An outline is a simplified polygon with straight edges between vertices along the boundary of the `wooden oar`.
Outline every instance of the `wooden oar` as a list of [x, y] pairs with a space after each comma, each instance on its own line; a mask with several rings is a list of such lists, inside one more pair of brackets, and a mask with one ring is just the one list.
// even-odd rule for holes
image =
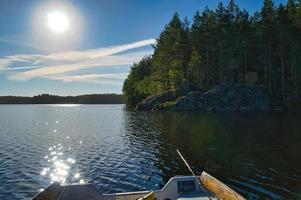
[[201, 175], [202, 176], [197, 177], [203, 185], [207, 189], [214, 194], [217, 198], [225, 200], [245, 200], [245, 198], [220, 181], [215, 178], [204, 171], [203, 171]]
[[[203, 186], [209, 191], [214, 194], [217, 198], [224, 200], [246, 200], [246, 199], [236, 192], [226, 185], [215, 178], [204, 171], [202, 172], [201, 176], [196, 176], [192, 169], [191, 168], [188, 163], [180, 152], [179, 150], [176, 150], [179, 155], [189, 170], [192, 174], [192, 175], [196, 177], [198, 181], [199, 182], [202, 190], [204, 190], [202, 187]], [[211, 199], [209, 195], [208, 194], [208, 198]], [[207, 192], [205, 191], [204, 192], [207, 194]]]

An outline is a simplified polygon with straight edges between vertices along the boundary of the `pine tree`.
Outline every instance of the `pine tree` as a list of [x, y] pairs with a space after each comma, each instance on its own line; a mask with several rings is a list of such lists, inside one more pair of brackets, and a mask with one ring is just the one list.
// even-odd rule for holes
[[193, 22], [191, 28], [190, 34], [192, 49], [194, 49], [195, 53], [199, 54], [200, 56], [204, 58], [204, 62], [202, 62], [202, 67], [205, 75], [203, 82], [204, 82], [203, 87], [205, 88], [209, 88], [211, 76], [213, 75], [209, 72], [213, 70], [211, 68], [210, 70], [210, 65], [213, 61], [212, 59], [210, 63], [211, 54], [213, 59], [213, 54], [215, 47], [214, 36], [215, 38], [215, 20], [214, 15], [212, 11], [210, 11], [208, 7], [206, 7], [202, 15], [202, 17], [197, 11], [193, 19]]
[[227, 82], [228, 74], [228, 68], [227, 70], [228, 62], [228, 58], [227, 53], [228, 55], [227, 48], [227, 15], [226, 10], [223, 4], [220, 2], [215, 12], [216, 14], [216, 19], [217, 25], [216, 29], [218, 33], [217, 37], [216, 38], [216, 45], [217, 49], [216, 56], [217, 61], [216, 66], [217, 64], [218, 77], [219, 83], [225, 83]]
[[275, 28], [275, 11], [274, 4], [272, 0], [264, 0], [264, 5], [261, 12], [262, 22], [262, 27], [263, 40], [265, 44], [266, 58], [263, 59], [267, 60], [268, 82], [267, 84], [269, 93], [272, 93], [272, 66], [272, 50], [273, 52], [272, 45], [272, 39]]
[[176, 12], [169, 24], [165, 26], [165, 28], [158, 38], [153, 58], [154, 62], [154, 68], [157, 79], [160, 82], [161, 90], [166, 90], [170, 89], [174, 87], [182, 86], [186, 81], [186, 74], [188, 62], [189, 61], [190, 49], [187, 28], [180, 19], [178, 14]]
[[245, 10], [241, 11], [240, 10], [237, 16], [237, 20], [236, 23], [238, 35], [236, 36], [237, 40], [236, 42], [237, 44], [236, 49], [237, 49], [239, 53], [239, 57], [243, 61], [239, 64], [241, 65], [240, 69], [242, 76], [242, 80], [240, 80], [244, 83], [246, 82], [245, 78], [247, 73], [248, 67], [248, 52], [252, 43], [253, 33], [251, 27], [251, 22], [249, 18], [249, 13]]
[[289, 55], [289, 64], [287, 72], [288, 76], [287, 78], [289, 81], [289, 85], [288, 89], [290, 93], [290, 97], [295, 98], [293, 99], [298, 99], [299, 94], [298, 93], [299, 87], [299, 83], [298, 79], [299, 75], [298, 71], [298, 59], [300, 56], [300, 45], [301, 41], [300, 38], [301, 29], [299, 27], [298, 20], [300, 23], [300, 19], [301, 15], [299, 14], [298, 14], [300, 10], [300, 1], [296, 3], [296, 0], [288, 0], [287, 6], [288, 16], [288, 23], [290, 27], [289, 42], [288, 46], [289, 50], [288, 49]]

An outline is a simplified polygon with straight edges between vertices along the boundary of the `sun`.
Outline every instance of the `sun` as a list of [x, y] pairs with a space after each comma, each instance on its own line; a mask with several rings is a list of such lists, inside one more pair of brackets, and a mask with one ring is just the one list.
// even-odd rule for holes
[[51, 11], [47, 13], [47, 24], [50, 29], [55, 32], [60, 33], [67, 31], [69, 27], [70, 23], [69, 24], [69, 19], [64, 12], [58, 11]]

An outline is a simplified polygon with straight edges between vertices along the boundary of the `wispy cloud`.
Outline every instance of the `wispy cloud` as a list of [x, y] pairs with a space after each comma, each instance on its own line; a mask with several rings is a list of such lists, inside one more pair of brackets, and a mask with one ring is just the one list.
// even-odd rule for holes
[[85, 74], [81, 75], [57, 76], [49, 76], [48, 78], [52, 80], [59, 80], [65, 82], [74, 82], [72, 81], [83, 82], [93, 83], [102, 84], [108, 84], [121, 86], [124, 79], [127, 77], [128, 73], [118, 73], [112, 74], [106, 73], [108, 74]]
[[[94, 81], [108, 77], [111, 77], [107, 73], [106, 77], [101, 74], [83, 74], [76, 76], [66, 76], [65, 73], [77, 71], [84, 69], [94, 68], [108, 66], [115, 66], [130, 65], [142, 58], [145, 54], [135, 52], [133, 53], [124, 54], [124, 52], [134, 49], [151, 45], [155, 43], [155, 39], [149, 39], [122, 45], [114, 46], [105, 48], [91, 49], [80, 51], [71, 51], [44, 55], [32, 54], [34, 55], [27, 54], [13, 55], [0, 58], [0, 73], [7, 73], [7, 79], [15, 81], [25, 81], [36, 77], [54, 80], [69, 81], [83, 81], [87, 82], [90, 80]], [[123, 79], [126, 77], [123, 73]]]
[[16, 73], [12, 75], [9, 75], [7, 78], [11, 80], [22, 81], [28, 80], [36, 77], [40, 77], [47, 78], [51, 75], [59, 75], [64, 73], [78, 71], [84, 69], [99, 67], [110, 66], [115, 66], [130, 65], [140, 59], [141, 57], [133, 55], [128, 55], [126, 56], [108, 56], [101, 58], [74, 62], [70, 64], [53, 65], [49, 66], [41, 66], [36, 69], [33, 69], [22, 72]]

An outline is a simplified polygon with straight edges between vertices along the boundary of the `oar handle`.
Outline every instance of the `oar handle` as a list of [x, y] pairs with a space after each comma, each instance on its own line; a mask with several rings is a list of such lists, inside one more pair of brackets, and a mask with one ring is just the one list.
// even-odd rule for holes
[[225, 200], [247, 200], [229, 187], [212, 176], [205, 172], [202, 172], [201, 176], [198, 176], [198, 178], [204, 187], [211, 192], [217, 197], [220, 199]]

